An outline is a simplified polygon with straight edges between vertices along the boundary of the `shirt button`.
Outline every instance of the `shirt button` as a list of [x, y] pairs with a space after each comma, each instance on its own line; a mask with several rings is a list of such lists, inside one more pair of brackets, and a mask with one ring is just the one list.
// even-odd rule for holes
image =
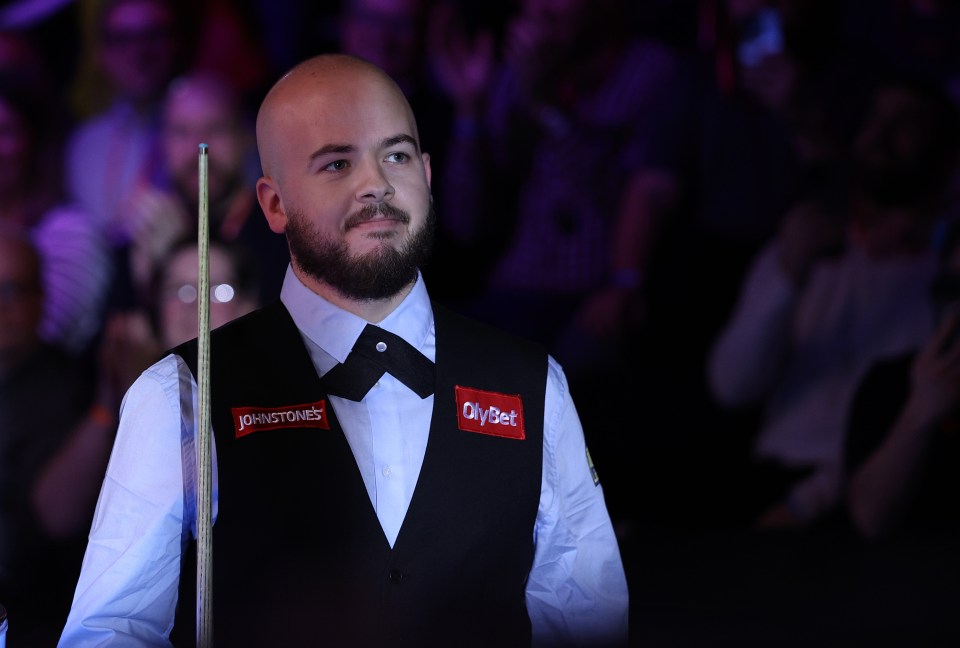
[[382, 473], [384, 477], [389, 478], [392, 476], [392, 470], [390, 466], [384, 466], [382, 470]]
[[378, 352], [384, 352], [387, 350], [387, 346], [385, 342], [381, 341], [377, 343], [375, 347]]
[[390, 583], [396, 584], [400, 584], [404, 577], [404, 573], [400, 570], [395, 568], [388, 571], [388, 579]]

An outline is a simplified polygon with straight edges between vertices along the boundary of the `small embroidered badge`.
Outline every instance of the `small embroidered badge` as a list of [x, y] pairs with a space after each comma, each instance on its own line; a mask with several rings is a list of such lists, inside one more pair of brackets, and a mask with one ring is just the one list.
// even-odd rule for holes
[[231, 408], [235, 429], [236, 439], [252, 433], [267, 430], [285, 428], [309, 428], [330, 429], [325, 408], [325, 399], [312, 403], [277, 407], [273, 408], [243, 407]]
[[473, 432], [521, 440], [525, 439], [525, 432], [522, 401], [519, 395], [511, 395], [458, 386], [456, 388], [456, 395], [458, 415], [458, 428], [464, 431]]
[[596, 469], [588, 448], [586, 448], [586, 457], [588, 466], [595, 486], [599, 485], [600, 480]]

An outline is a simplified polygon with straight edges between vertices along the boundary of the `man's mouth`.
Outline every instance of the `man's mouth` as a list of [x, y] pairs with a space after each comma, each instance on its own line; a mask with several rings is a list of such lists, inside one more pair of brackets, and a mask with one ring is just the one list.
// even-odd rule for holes
[[385, 221], [398, 222], [402, 224], [407, 224], [411, 221], [409, 215], [404, 211], [390, 205], [383, 204], [365, 206], [364, 208], [348, 217], [345, 222], [345, 230], [348, 231], [363, 224], [381, 221]]

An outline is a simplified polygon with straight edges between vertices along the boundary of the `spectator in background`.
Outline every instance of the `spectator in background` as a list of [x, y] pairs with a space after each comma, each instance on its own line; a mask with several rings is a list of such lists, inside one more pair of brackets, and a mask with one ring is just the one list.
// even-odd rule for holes
[[425, 27], [431, 0], [345, 0], [342, 4], [339, 23], [340, 49], [345, 53], [360, 57], [381, 66], [398, 84], [408, 97], [415, 94], [422, 83], [425, 69], [423, 54]]
[[198, 144], [208, 143], [208, 198], [212, 236], [225, 241], [237, 241], [254, 251], [261, 268], [261, 301], [267, 302], [277, 298], [290, 256], [284, 238], [271, 232], [256, 200], [254, 188], [259, 166], [254, 144], [253, 127], [233, 89], [222, 78], [206, 73], [191, 73], [172, 82], [163, 103], [161, 129], [162, 166], [156, 182], [138, 187], [131, 204], [135, 225], [130, 246], [124, 249], [118, 267], [127, 269], [120, 272], [115, 301], [118, 307], [153, 304], [151, 280], [156, 274], [159, 262], [168, 257], [172, 245], [179, 239], [196, 235], [198, 210]]
[[932, 537], [954, 537], [960, 529], [960, 510], [956, 495], [960, 490], [960, 440], [957, 417], [960, 406], [960, 346], [957, 342], [960, 322], [960, 228], [954, 221], [942, 247], [940, 269], [930, 291], [937, 317], [936, 329], [919, 348], [902, 355], [877, 362], [858, 385], [851, 406], [844, 458], [848, 479], [845, 495], [851, 521], [860, 534], [872, 540], [898, 532], [933, 532]]
[[627, 296], [628, 312], [634, 313], [632, 344], [624, 351], [632, 380], [619, 382], [620, 399], [641, 397], [645, 433], [640, 437], [657, 459], [643, 471], [648, 485], [638, 487], [637, 503], [645, 512], [654, 508], [672, 524], [689, 524], [691, 507], [701, 507], [705, 485], [699, 476], [710, 474], [735, 435], [740, 446], [748, 444], [741, 431], [755, 424], [757, 412], [718, 407], [703, 374], [712, 343], [729, 318], [749, 264], [776, 233], [781, 217], [803, 195], [815, 195], [833, 211], [841, 211], [845, 183], [843, 166], [858, 113], [865, 102], [857, 79], [867, 77], [869, 70], [860, 68], [853, 76], [834, 36], [837, 18], [835, 3], [744, 0], [705, 0], [699, 3], [698, 51], [685, 58], [667, 97], [671, 108], [658, 116], [651, 153], [626, 187], [633, 213], [616, 232], [622, 267], [633, 268], [640, 282]]
[[[242, 99], [245, 105], [255, 107], [273, 71], [267, 58], [263, 26], [253, 7], [257, 2], [228, 0], [202, 0], [194, 5], [201, 37], [196, 39], [196, 50], [188, 67], [193, 70], [204, 72], [223, 79]], [[279, 3], [273, 2], [269, 8], [277, 12]]]
[[91, 401], [91, 379], [85, 365], [41, 340], [39, 333], [44, 301], [42, 261], [28, 234], [5, 223], [0, 227], [0, 594], [17, 630], [17, 645], [46, 646], [55, 644], [58, 629], [69, 608], [71, 582], [77, 576], [83, 548], [82, 537], [54, 538], [45, 533], [31, 505], [31, 491], [43, 465], [70, 430], [83, 417]]
[[676, 67], [672, 52], [654, 42], [634, 39], [623, 16], [626, 3], [610, 0], [600, 2], [524, 0], [507, 25], [501, 53], [496, 51], [494, 35], [483, 31], [472, 36], [457, 26], [456, 16], [443, 13], [432, 31], [432, 57], [455, 108], [447, 173], [440, 183], [446, 196], [458, 201], [449, 218], [441, 221], [441, 230], [471, 251], [472, 268], [465, 262], [457, 270], [461, 296], [470, 289], [470, 279], [482, 284], [478, 297], [465, 307], [480, 318], [546, 344], [568, 368], [572, 377], [596, 363], [609, 368], [616, 346], [625, 297], [640, 281], [633, 268], [622, 266], [615, 233], [618, 218], [633, 218], [634, 210], [627, 188], [632, 174], [643, 165], [662, 99]]
[[942, 213], [957, 155], [958, 135], [956, 108], [941, 89], [906, 77], [880, 84], [857, 136], [852, 163], [852, 189], [847, 213], [831, 213], [815, 202], [797, 204], [784, 218], [779, 235], [760, 253], [746, 280], [734, 314], [716, 341], [709, 362], [709, 380], [714, 396], [727, 408], [761, 402], [764, 416], [752, 449], [754, 480], [746, 479], [741, 497], [756, 496], [754, 502], [743, 501], [747, 515], [762, 526], [808, 525], [834, 509], [840, 499], [844, 426], [855, 387], [868, 367], [879, 358], [916, 348], [930, 330], [932, 315], [925, 293], [936, 265], [931, 236]]
[[78, 125], [70, 137], [65, 164], [68, 186], [72, 196], [113, 244], [122, 245], [131, 237], [130, 201], [137, 186], [149, 180], [156, 164], [160, 101], [169, 82], [180, 69], [188, 48], [176, 0], [103, 0], [91, 6], [94, 14], [87, 42], [98, 71], [105, 77], [107, 84], [107, 106]]
[[[197, 293], [198, 270], [197, 245], [193, 239], [187, 239], [173, 247], [160, 273], [158, 314], [161, 346], [167, 350], [198, 336]], [[210, 328], [214, 329], [259, 307], [260, 284], [259, 265], [247, 246], [215, 240], [210, 242], [209, 265], [211, 293]]]
[[[672, 372], [670, 383], [684, 402], [703, 393], [702, 366], [711, 340], [728, 315], [749, 262], [777, 230], [779, 220], [810, 182], [834, 171], [848, 145], [845, 127], [826, 119], [820, 111], [838, 101], [822, 88], [831, 76], [822, 73], [825, 57], [838, 71], [846, 68], [833, 43], [829, 26], [836, 18], [826, 10], [797, 12], [797, 3], [784, 1], [720, 0], [702, 3], [699, 54], [685, 59], [685, 73], [673, 89], [670, 111], [659, 121], [654, 155], [629, 187], [638, 208], [629, 229], [619, 232], [630, 263], [645, 279], [636, 294], [647, 330], [645, 351], [656, 364], [656, 383]], [[838, 94], [844, 103], [858, 105], [858, 96], [848, 88]], [[843, 111], [835, 110], [831, 116], [839, 122]], [[681, 332], [675, 324], [678, 318], [686, 322]], [[665, 346], [662, 340], [676, 340], [678, 344]], [[818, 49], [809, 46], [810, 39], [817, 40]]]
[[98, 333], [111, 274], [111, 263], [105, 242], [91, 222], [88, 214], [67, 203], [59, 171], [60, 137], [63, 131], [62, 121], [57, 118], [56, 102], [31, 81], [11, 74], [0, 74], [0, 220], [31, 231], [42, 260], [45, 307], [40, 332], [43, 339], [76, 354], [86, 351]]
[[[40, 472], [33, 488], [32, 503], [39, 523], [47, 536], [61, 538], [76, 537], [88, 530], [113, 443], [124, 394], [141, 372], [162, 356], [163, 351], [198, 336], [197, 286], [199, 273], [196, 240], [191, 238], [176, 243], [159, 266], [154, 281], [157, 285], [156, 301], [146, 310], [114, 314], [107, 323], [99, 351], [98, 377], [94, 404], [87, 416], [77, 425]], [[216, 328], [258, 307], [258, 276], [248, 251], [242, 245], [211, 241], [209, 249], [209, 267], [211, 290], [210, 327]]]

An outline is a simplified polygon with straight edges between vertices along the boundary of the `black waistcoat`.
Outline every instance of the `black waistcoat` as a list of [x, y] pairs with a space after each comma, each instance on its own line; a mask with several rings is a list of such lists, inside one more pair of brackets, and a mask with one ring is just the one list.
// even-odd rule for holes
[[[217, 445], [219, 514], [213, 533], [213, 605], [215, 641], [221, 646], [529, 646], [530, 626], [523, 593], [533, 556], [533, 532], [541, 485], [543, 410], [547, 363], [544, 351], [435, 306], [437, 371], [434, 409], [425, 456], [413, 498], [393, 549], [384, 535], [350, 449], [287, 309], [278, 303], [215, 331], [211, 343], [212, 420]], [[455, 392], [457, 386], [521, 396], [526, 435], [523, 440], [460, 430]], [[330, 429], [286, 428], [263, 430], [237, 438], [231, 407], [271, 408], [323, 401]], [[193, 643], [195, 573], [192, 546], [186, 553], [175, 637]], [[196, 342], [175, 349], [195, 371]]]

